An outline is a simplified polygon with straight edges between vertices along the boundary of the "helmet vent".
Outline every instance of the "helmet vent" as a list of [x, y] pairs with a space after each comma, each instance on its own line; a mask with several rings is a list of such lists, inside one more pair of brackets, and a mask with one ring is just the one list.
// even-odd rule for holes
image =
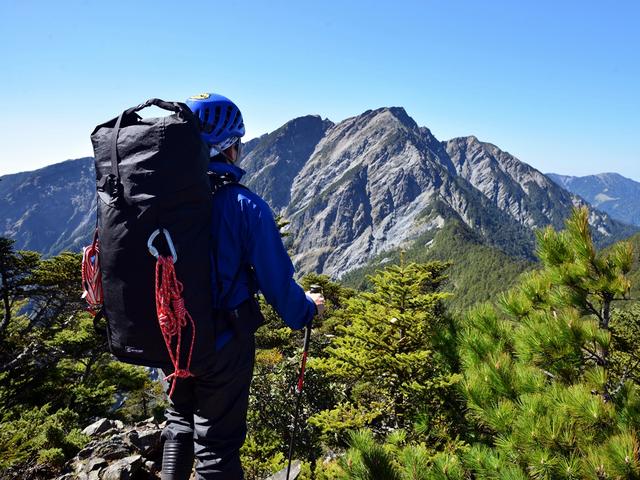
[[215, 127], [219, 123], [221, 115], [221, 110], [220, 106], [216, 106], [215, 109], [215, 116], [212, 122], [211, 121], [211, 126], [212, 132]]
[[204, 112], [204, 115], [202, 121], [202, 129], [206, 132], [210, 132], [211, 130], [211, 126], [209, 122], [208, 121], [210, 114], [210, 110], [209, 108], [205, 108], [203, 114]]
[[232, 122], [231, 123], [233, 129], [238, 128], [238, 124], [240, 123], [240, 117], [239, 110], [235, 110], [237, 111], [233, 112], [234, 114]]
[[230, 121], [230, 117], [233, 110], [233, 109], [231, 106], [227, 106], [225, 119], [224, 126], [226, 127], [229, 125]]

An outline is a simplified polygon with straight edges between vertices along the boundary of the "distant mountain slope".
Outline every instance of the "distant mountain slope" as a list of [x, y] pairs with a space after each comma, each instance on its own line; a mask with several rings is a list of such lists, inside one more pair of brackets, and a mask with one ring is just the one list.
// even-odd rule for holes
[[[533, 228], [540, 228], [549, 224], [558, 229], [564, 228], [564, 219], [568, 217], [573, 207], [589, 206], [582, 198], [562, 188], [543, 174], [510, 154], [489, 143], [480, 142], [475, 136], [449, 140], [445, 145], [458, 173], [469, 181], [498, 207], [509, 214], [519, 222]], [[607, 239], [612, 236], [620, 238], [632, 233], [633, 229], [627, 228], [611, 220], [605, 213], [593, 209], [590, 221], [593, 228], [593, 235], [597, 243], [607, 243]]]
[[0, 177], [0, 235], [16, 239], [16, 248], [39, 251], [45, 255], [52, 255], [64, 250], [79, 251], [91, 235], [95, 227], [95, 177], [92, 157], [70, 160], [30, 172], [7, 175]]
[[453, 294], [448, 303], [453, 312], [462, 312], [478, 302], [495, 301], [499, 298], [499, 294], [514, 285], [521, 274], [535, 267], [535, 262], [509, 256], [499, 249], [485, 244], [481, 238], [460, 221], [452, 221], [440, 230], [417, 240], [405, 250], [396, 249], [374, 258], [365, 266], [347, 273], [341, 280], [347, 285], [358, 288], [368, 287], [366, 277], [389, 264], [399, 264], [401, 255], [405, 262], [425, 262], [434, 260], [451, 261], [452, 265], [448, 271], [449, 279], [445, 290]]
[[581, 177], [561, 175], [550, 173], [546, 175], [563, 188], [583, 198], [595, 207], [607, 213], [613, 218], [632, 225], [640, 226], [640, 183], [616, 173], [605, 173]]

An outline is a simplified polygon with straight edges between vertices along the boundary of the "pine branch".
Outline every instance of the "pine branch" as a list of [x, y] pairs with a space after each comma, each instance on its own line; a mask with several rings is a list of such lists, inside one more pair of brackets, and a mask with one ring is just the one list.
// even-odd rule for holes
[[548, 371], [544, 369], [541, 369], [542, 373], [543, 373], [547, 376], [552, 379], [555, 379], [556, 377], [555, 375]]
[[590, 355], [585, 359], [595, 361], [597, 365], [602, 366], [606, 366], [607, 364], [606, 360], [599, 355], [594, 351], [589, 350], [586, 346], [584, 346], [580, 347]]
[[622, 376], [617, 385], [610, 393], [611, 396], [615, 396], [622, 388], [624, 384], [627, 380], [629, 378], [629, 374], [635, 370], [640, 364], [640, 359], [632, 366], [634, 367], [629, 368], [629, 362], [625, 365]]
[[[585, 303], [592, 314], [594, 314], [599, 320], [599, 324], [602, 329], [603, 323], [604, 325], [604, 320], [600, 310], [598, 309], [585, 297]], [[591, 292], [589, 292], [585, 290], [587, 294]]]
[[24, 348], [22, 352], [15, 357], [9, 362], [5, 364], [0, 367], [0, 372], [7, 371], [11, 369], [15, 366], [21, 363], [24, 358], [30, 355], [32, 356], [38, 350], [38, 346], [36, 342], [33, 342]]

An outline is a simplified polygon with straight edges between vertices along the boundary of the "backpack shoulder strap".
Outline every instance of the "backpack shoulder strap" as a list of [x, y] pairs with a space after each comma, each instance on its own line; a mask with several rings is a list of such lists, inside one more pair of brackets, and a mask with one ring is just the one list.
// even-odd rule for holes
[[[214, 195], [227, 186], [232, 185], [238, 186], [250, 191], [250, 189], [236, 180], [235, 177], [228, 173], [220, 174], [212, 172], [208, 172], [212, 195]], [[230, 288], [225, 297], [220, 299], [222, 304], [226, 304], [231, 296], [234, 292], [240, 277], [243, 271], [246, 271], [249, 277], [250, 283], [253, 283], [251, 268], [247, 263], [241, 263], [234, 275]], [[221, 289], [221, 282], [219, 278], [219, 266], [216, 252], [214, 252], [213, 257], [214, 257], [216, 273], [216, 281], [218, 289]], [[253, 290], [254, 286], [250, 285], [250, 289]]]

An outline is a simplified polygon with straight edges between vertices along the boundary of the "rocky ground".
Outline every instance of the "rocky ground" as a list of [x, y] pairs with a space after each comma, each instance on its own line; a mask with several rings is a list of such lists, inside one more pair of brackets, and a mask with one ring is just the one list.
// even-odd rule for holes
[[[124, 425], [121, 421], [102, 418], [84, 429], [83, 433], [91, 437], [91, 441], [66, 466], [66, 472], [53, 480], [156, 480], [160, 478], [161, 460], [162, 453], [161, 444], [161, 433], [164, 423], [158, 423], [152, 418], [134, 425]], [[295, 479], [301, 471], [301, 465], [299, 461], [293, 461], [290, 478]], [[284, 480], [286, 476], [286, 469], [266, 479], [267, 480]]]
[[105, 419], [101, 419], [86, 428], [83, 432], [91, 437], [91, 441], [67, 466], [67, 472], [54, 480], [136, 480], [158, 479], [161, 466], [161, 444], [160, 437], [163, 424], [156, 423], [152, 418], [131, 426], [125, 426], [122, 422]]

